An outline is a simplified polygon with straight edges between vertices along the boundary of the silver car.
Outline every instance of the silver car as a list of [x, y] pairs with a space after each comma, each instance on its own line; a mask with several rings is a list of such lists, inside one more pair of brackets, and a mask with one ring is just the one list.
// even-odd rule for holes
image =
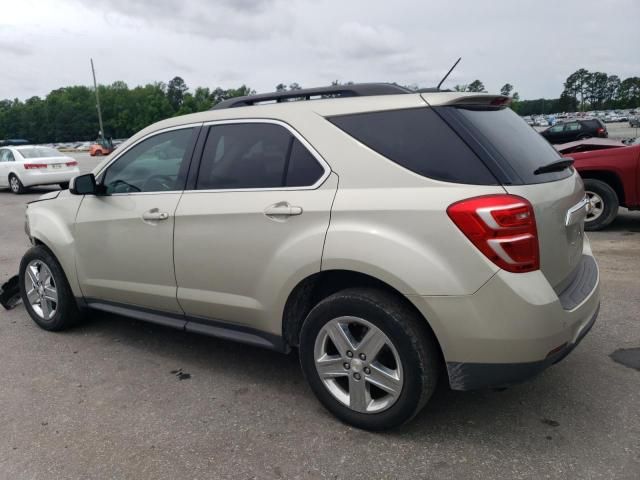
[[223, 102], [211, 111], [168, 119], [150, 126], [127, 141], [93, 173], [74, 178], [69, 191], [53, 192], [27, 207], [26, 230], [33, 245], [20, 264], [20, 282], [27, 311], [41, 328], [57, 331], [71, 326], [92, 310], [101, 310], [181, 329], [286, 352], [298, 349], [303, 372], [321, 403], [343, 421], [364, 429], [386, 429], [410, 420], [427, 403], [443, 373], [452, 389], [463, 390], [510, 385], [525, 380], [566, 356], [593, 326], [600, 305], [598, 268], [583, 229], [587, 205], [581, 179], [567, 161], [508, 107], [509, 97], [459, 92], [414, 93], [390, 84], [362, 84], [243, 97]]

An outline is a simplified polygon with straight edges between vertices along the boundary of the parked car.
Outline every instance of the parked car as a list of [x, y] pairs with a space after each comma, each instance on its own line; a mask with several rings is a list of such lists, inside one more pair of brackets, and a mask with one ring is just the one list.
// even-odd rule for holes
[[615, 148], [627, 146], [627, 144], [620, 140], [605, 138], [588, 138], [566, 143], [554, 145], [554, 148], [559, 152], [564, 155], [576, 152], [599, 150]]
[[623, 145], [610, 148], [566, 154], [575, 160], [574, 166], [583, 179], [587, 196], [590, 204], [590, 210], [585, 219], [585, 230], [600, 230], [609, 225], [616, 217], [620, 206], [633, 210], [640, 209], [640, 145], [627, 146]]
[[0, 187], [9, 187], [12, 192], [16, 194], [24, 193], [29, 186], [58, 184], [63, 189], [68, 188], [68, 183], [71, 179], [79, 174], [78, 162], [72, 158], [64, 155], [53, 148], [37, 146], [0, 147]]
[[634, 128], [640, 127], [640, 118], [639, 116], [629, 117], [629, 126], [632, 127], [636, 127]]
[[544, 117], [540, 116], [535, 119], [535, 126], [545, 126], [545, 127], [549, 125], [549, 123]]
[[[27, 207], [27, 232], [33, 245], [20, 262], [21, 294], [30, 317], [45, 330], [64, 330], [80, 319], [84, 309], [91, 308], [286, 352], [297, 347], [305, 377], [322, 404], [342, 420], [364, 429], [390, 428], [410, 420], [432, 396], [442, 370], [456, 391], [507, 385], [527, 379], [565, 357], [589, 331], [599, 311], [599, 271], [582, 228], [587, 206], [582, 181], [568, 162], [508, 108], [509, 97], [459, 92], [417, 93], [389, 84], [363, 84], [241, 97], [222, 102], [210, 111], [168, 119], [147, 127], [126, 142], [95, 172], [77, 177], [68, 191], [46, 195]], [[320, 96], [337, 98], [283, 102]]]
[[598, 137], [605, 138], [609, 136], [605, 125], [598, 119], [581, 119], [559, 123], [539, 133], [552, 144], [564, 143], [591, 137]]
[[8, 139], [4, 140], [0, 140], [0, 147], [11, 146], [16, 146], [29, 145], [29, 141], [25, 139]]

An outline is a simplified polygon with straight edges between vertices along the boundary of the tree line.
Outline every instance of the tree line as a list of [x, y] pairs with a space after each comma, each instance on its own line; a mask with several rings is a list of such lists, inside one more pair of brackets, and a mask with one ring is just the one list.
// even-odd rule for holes
[[[110, 85], [99, 85], [98, 90], [102, 111], [105, 137], [126, 138], [148, 125], [169, 117], [207, 110], [225, 99], [256, 93], [245, 84], [231, 89], [198, 87], [191, 91], [181, 77], [175, 77], [166, 83], [160, 82], [130, 88], [125, 82], [117, 81]], [[35, 143], [79, 141], [93, 140], [98, 137], [98, 122], [94, 89], [84, 86], [71, 86], [53, 90], [43, 98], [35, 96], [23, 101], [17, 99], [0, 101], [0, 139], [23, 138]], [[631, 77], [624, 79], [601, 72], [591, 72], [582, 68], [567, 77], [561, 96], [553, 99], [521, 100], [511, 83], [501, 86], [500, 93], [513, 98], [512, 108], [521, 115], [547, 113], [640, 107], [640, 77]], [[455, 91], [486, 92], [483, 82], [477, 79], [468, 84], [454, 86]], [[285, 84], [281, 83], [274, 87], [276, 91], [298, 90], [302, 88], [298, 83]], [[331, 83], [335, 85], [341, 84], [337, 80]], [[408, 88], [418, 88], [414, 85]]]

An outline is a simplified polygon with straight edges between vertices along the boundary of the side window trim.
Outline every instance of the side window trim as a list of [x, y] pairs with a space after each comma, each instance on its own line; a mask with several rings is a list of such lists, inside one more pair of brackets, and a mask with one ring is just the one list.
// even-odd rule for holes
[[178, 190], [164, 191], [142, 192], [113, 193], [112, 196], [133, 195], [148, 195], [172, 193], [179, 193], [184, 191], [195, 154], [201, 137], [202, 126], [202, 122], [187, 124], [162, 129], [151, 132], [132, 143], [120, 152], [111, 160], [100, 169], [95, 175], [97, 184], [102, 182], [105, 174], [109, 167], [116, 162], [130, 150], [141, 143], [155, 136], [172, 131], [184, 129], [193, 129], [192, 137], [185, 153], [185, 158], [179, 170], [179, 176], [182, 180], [183, 188]]
[[[199, 136], [192, 160], [185, 188], [185, 192], [196, 193], [219, 192], [260, 191], [314, 190], [322, 186], [331, 173], [331, 167], [317, 151], [300, 133], [287, 123], [279, 120], [262, 118], [244, 118], [242, 119], [233, 119], [210, 121], [202, 123], [202, 131]], [[289, 187], [285, 186], [264, 188], [213, 189], [196, 189], [198, 175], [202, 161], [202, 157], [204, 152], [204, 148], [210, 129], [218, 125], [235, 124], [246, 124], [249, 123], [259, 123], [274, 124], [283, 127], [308, 150], [323, 169], [323, 174], [313, 185], [301, 187]], [[288, 152], [290, 153], [293, 143], [291, 140]], [[283, 175], [286, 175], [287, 169], [286, 167]], [[288, 162], [290, 155], [287, 155]]]

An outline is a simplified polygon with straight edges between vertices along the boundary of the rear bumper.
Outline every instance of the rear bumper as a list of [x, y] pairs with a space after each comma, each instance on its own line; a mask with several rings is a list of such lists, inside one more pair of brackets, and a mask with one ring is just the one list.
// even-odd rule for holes
[[74, 177], [80, 174], [78, 167], [70, 170], [65, 170], [60, 172], [47, 170], [45, 171], [41, 171], [35, 170], [22, 172], [20, 175], [20, 180], [24, 186], [29, 186], [44, 185], [64, 183], [69, 182]]
[[541, 271], [517, 274], [500, 271], [473, 295], [433, 297], [414, 296], [408, 297], [429, 321], [441, 346], [448, 370], [451, 387], [456, 390], [466, 390], [507, 385], [527, 379], [562, 359], [583, 339], [597, 318], [600, 302], [598, 269], [587, 242], [584, 252], [584, 267], [578, 269], [569, 285], [561, 292], [555, 292]]
[[524, 381], [535, 376], [550, 366], [561, 361], [575, 348], [591, 329], [597, 318], [599, 311], [599, 304], [598, 308], [591, 318], [582, 328], [578, 336], [575, 340], [549, 355], [543, 360], [534, 362], [494, 364], [447, 362], [447, 368], [450, 380], [451, 388], [455, 390], [472, 390], [489, 387], [504, 387]]

